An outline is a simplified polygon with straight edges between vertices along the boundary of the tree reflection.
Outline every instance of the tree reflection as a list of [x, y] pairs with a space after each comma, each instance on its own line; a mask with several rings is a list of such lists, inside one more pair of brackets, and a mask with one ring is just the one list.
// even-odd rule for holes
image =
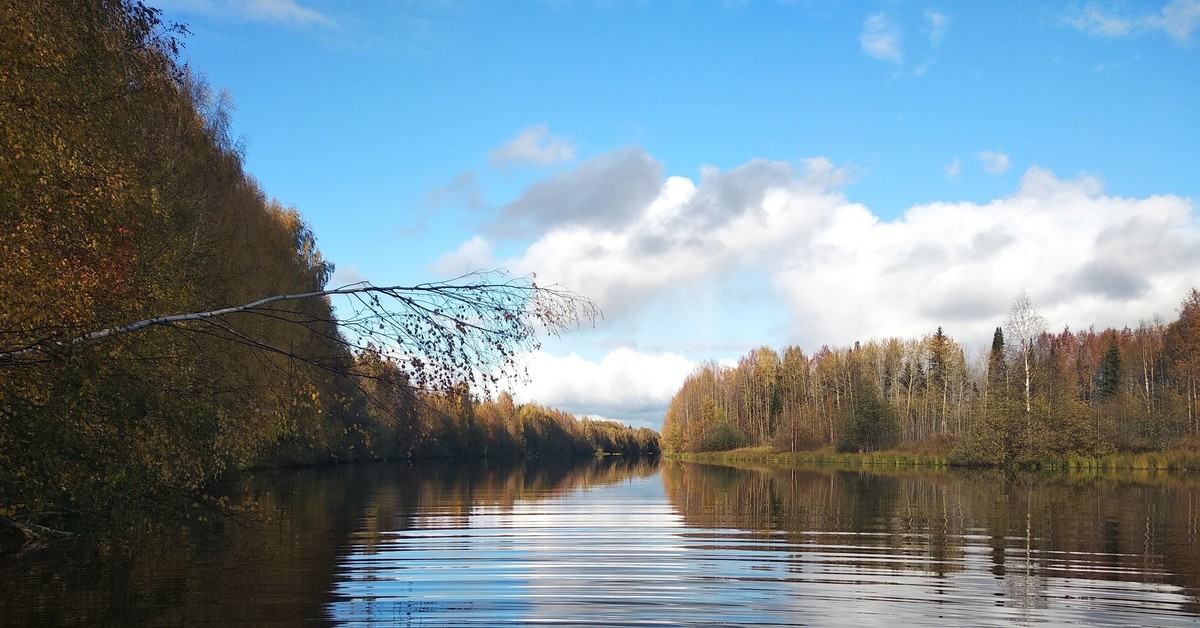
[[341, 557], [351, 550], [364, 552], [380, 532], [407, 528], [418, 511], [438, 510], [449, 517], [464, 516], [474, 507], [487, 506], [509, 511], [517, 501], [537, 501], [579, 489], [652, 475], [658, 469], [654, 459], [613, 456], [586, 460], [505, 461], [378, 463], [272, 472], [243, 477], [224, 488], [227, 494], [248, 508], [243, 516], [202, 523], [143, 521], [122, 540], [103, 544], [65, 543], [0, 560], [0, 581], [6, 585], [0, 604], [0, 625], [262, 624], [297, 625], [323, 617]]
[[817, 554], [850, 567], [903, 573], [916, 572], [937, 578], [964, 572], [986, 573], [995, 579], [1006, 605], [1018, 611], [1017, 620], [1029, 609], [1046, 608], [1052, 578], [1123, 580], [1183, 587], [1190, 595], [1186, 613], [1200, 613], [1195, 594], [1200, 588], [1200, 483], [1193, 477], [1169, 476], [1072, 477], [987, 471], [966, 473], [921, 471], [886, 473], [823, 469], [754, 469], [672, 463], [662, 469], [667, 496], [689, 526], [714, 529], [740, 529], [784, 536], [802, 550], [794, 556], [798, 571]]

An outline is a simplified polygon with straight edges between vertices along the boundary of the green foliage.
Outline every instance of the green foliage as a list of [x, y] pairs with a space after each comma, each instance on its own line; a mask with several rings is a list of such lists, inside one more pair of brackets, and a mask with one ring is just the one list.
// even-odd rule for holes
[[846, 452], [850, 451], [867, 452], [889, 448], [895, 445], [898, 428], [893, 409], [883, 400], [874, 386], [859, 379], [852, 388], [854, 395], [852, 403], [852, 412], [848, 426], [843, 432], [837, 451]]
[[1120, 391], [1122, 368], [1120, 351], [1116, 332], [1109, 334], [1109, 342], [1100, 369], [1097, 385], [1097, 393], [1101, 401], [1106, 401], [1115, 397]]
[[1008, 376], [1008, 367], [1005, 356], [1005, 342], [1002, 327], [996, 327], [988, 359], [987, 382], [987, 394], [996, 397], [1007, 394], [1009, 385]]
[[737, 428], [733, 426], [727, 418], [721, 418], [711, 428], [704, 443], [704, 451], [726, 451], [741, 447], [745, 442], [745, 437]]

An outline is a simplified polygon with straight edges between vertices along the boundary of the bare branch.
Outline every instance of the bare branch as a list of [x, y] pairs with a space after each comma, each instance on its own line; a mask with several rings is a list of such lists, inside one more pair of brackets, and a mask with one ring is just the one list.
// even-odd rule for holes
[[[560, 286], [539, 286], [532, 275], [512, 279], [501, 271], [480, 271], [446, 281], [403, 286], [377, 286], [363, 282], [325, 290], [269, 296], [240, 305], [211, 310], [152, 317], [67, 338], [44, 341], [0, 351], [0, 365], [44, 359], [64, 350], [153, 327], [167, 327], [200, 332], [195, 323], [214, 324], [237, 341], [266, 350], [299, 357], [236, 330], [230, 321], [240, 315], [252, 314], [291, 323], [356, 352], [371, 348], [400, 367], [416, 387], [444, 391], [467, 380], [486, 384], [498, 377], [517, 376], [513, 358], [519, 353], [540, 348], [539, 333], [557, 335], [586, 321], [593, 322], [602, 314], [592, 302]], [[339, 305], [348, 309], [336, 318], [341, 333], [335, 337], [313, 328], [314, 324], [330, 323], [312, 315], [280, 308], [280, 304], [345, 296]]]

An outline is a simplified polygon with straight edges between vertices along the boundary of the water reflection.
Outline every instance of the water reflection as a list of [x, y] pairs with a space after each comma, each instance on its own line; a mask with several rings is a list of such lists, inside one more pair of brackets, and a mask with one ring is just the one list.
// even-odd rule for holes
[[1164, 478], [1151, 483], [1117, 478], [1100, 479], [956, 472], [895, 474], [790, 469], [756, 470], [672, 464], [662, 470], [667, 494], [688, 525], [717, 545], [729, 545], [717, 530], [736, 530], [758, 542], [740, 541], [750, 552], [766, 552], [787, 563], [787, 582], [797, 587], [805, 614], [827, 601], [848, 612], [925, 624], [935, 617], [971, 622], [1053, 621], [1065, 623], [1195, 624], [1200, 590], [1200, 537], [1197, 532], [1200, 485], [1194, 479]]
[[424, 513], [436, 512], [450, 522], [478, 505], [509, 510], [514, 504], [566, 494], [656, 473], [652, 462], [609, 458], [595, 461], [501, 461], [384, 463], [282, 471], [252, 475], [230, 484], [225, 490], [244, 504], [255, 504], [252, 513], [235, 521], [218, 518], [201, 525], [146, 520], [124, 540], [104, 544], [66, 543], [18, 556], [0, 557], [0, 626], [61, 625], [223, 625], [240, 624], [292, 626], [330, 620], [328, 609], [340, 557], [349, 551], [361, 551], [373, 531], [404, 529]]
[[1200, 617], [1200, 482], [1195, 478], [1077, 478], [995, 473], [866, 473], [841, 471], [740, 469], [612, 458], [576, 463], [381, 464], [262, 474], [231, 484], [228, 492], [258, 504], [259, 519], [248, 525], [223, 521], [203, 527], [155, 523], [136, 531], [134, 544], [66, 545], [0, 560], [0, 625], [201, 625], [205, 624], [550, 625], [968, 625], [1025, 623], [1155, 625], [1195, 625]]
[[611, 461], [607, 465], [586, 467], [575, 472], [573, 485], [521, 492], [514, 502], [510, 492], [477, 491], [467, 504], [443, 501], [440, 490], [429, 491], [430, 499], [413, 517], [386, 529], [367, 526], [352, 536], [354, 546], [341, 561], [329, 615], [339, 623], [491, 625], [541, 623], [609, 625], [652, 616], [662, 601], [659, 595], [648, 596], [646, 585], [674, 582], [670, 571], [686, 569], [673, 545], [674, 531], [681, 529], [680, 519], [665, 500], [654, 464]]

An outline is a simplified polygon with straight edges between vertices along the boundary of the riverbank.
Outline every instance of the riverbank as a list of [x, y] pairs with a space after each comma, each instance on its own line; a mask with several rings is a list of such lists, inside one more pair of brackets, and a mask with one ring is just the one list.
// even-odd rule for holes
[[[725, 464], [762, 464], [785, 467], [804, 466], [829, 466], [875, 468], [922, 467], [944, 469], [954, 467], [963, 468], [980, 466], [957, 463], [949, 452], [919, 452], [896, 450], [858, 453], [852, 452], [837, 452], [831, 448], [800, 452], [781, 452], [762, 447], [713, 452], [665, 453], [663, 458], [691, 462]], [[1114, 470], [1189, 472], [1200, 472], [1200, 451], [1179, 449], [1154, 452], [1118, 453], [1098, 457], [1076, 456], [1048, 459], [1011, 465], [1015, 468], [1031, 470], [1088, 470], [1103, 471]]]

